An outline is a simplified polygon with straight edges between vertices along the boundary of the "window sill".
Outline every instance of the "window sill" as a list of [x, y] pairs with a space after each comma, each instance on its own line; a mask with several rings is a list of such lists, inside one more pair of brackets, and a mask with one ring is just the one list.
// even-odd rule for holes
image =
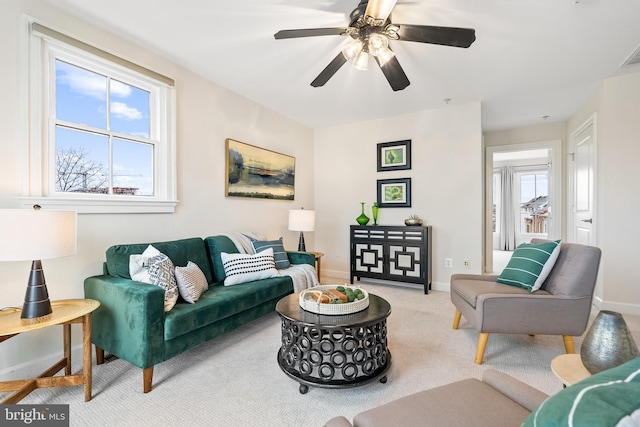
[[46, 208], [50, 208], [60, 210], [74, 210], [81, 214], [88, 213], [98, 214], [107, 213], [174, 213], [178, 201], [145, 200], [139, 199], [96, 199], [64, 197], [20, 197], [23, 207], [30, 208], [36, 204]]

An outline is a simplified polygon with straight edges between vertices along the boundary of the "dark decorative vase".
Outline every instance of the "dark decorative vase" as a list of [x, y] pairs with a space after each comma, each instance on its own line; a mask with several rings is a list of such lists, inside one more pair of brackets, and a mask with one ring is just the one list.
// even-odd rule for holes
[[377, 221], [379, 208], [377, 204], [377, 203], [374, 202], [372, 208], [372, 212], [374, 224], [372, 225], [377, 225]]
[[356, 221], [361, 225], [366, 225], [369, 221], [369, 217], [366, 216], [364, 212], [364, 202], [361, 202], [362, 210], [362, 212], [360, 216], [356, 218]]
[[640, 356], [640, 353], [628, 328], [621, 314], [616, 312], [603, 310], [599, 312], [590, 328], [585, 336], [581, 346], [580, 353], [583, 364], [588, 371], [593, 374], [622, 364], [636, 357]]

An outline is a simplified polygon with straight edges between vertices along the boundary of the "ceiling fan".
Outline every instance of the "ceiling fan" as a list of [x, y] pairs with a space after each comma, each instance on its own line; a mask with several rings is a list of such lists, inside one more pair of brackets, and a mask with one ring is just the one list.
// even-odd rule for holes
[[391, 22], [391, 13], [396, 4], [397, 0], [361, 0], [359, 4], [351, 13], [349, 26], [345, 28], [326, 28], [281, 30], [274, 35], [275, 39], [282, 39], [317, 36], [338, 35], [352, 37], [352, 42], [346, 46], [342, 50], [316, 78], [310, 85], [314, 87], [323, 86], [348, 60], [352, 60], [354, 68], [367, 69], [370, 55], [374, 57], [390, 85], [394, 91], [402, 90], [407, 87], [410, 83], [403, 69], [389, 46], [389, 40], [409, 41], [465, 48], [469, 47], [475, 40], [475, 30], [468, 28], [444, 27], [420, 25], [396, 24]]

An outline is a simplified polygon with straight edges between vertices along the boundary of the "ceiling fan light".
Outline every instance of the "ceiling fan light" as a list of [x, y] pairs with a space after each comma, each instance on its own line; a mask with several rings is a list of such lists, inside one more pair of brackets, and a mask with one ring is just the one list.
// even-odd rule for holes
[[369, 40], [368, 44], [370, 52], [375, 55], [377, 55], [377, 52], [382, 49], [386, 49], [388, 46], [388, 39], [383, 35], [376, 33], [369, 35]]
[[378, 61], [380, 66], [383, 66], [396, 55], [395, 54], [394, 52], [387, 48], [383, 48], [378, 51], [376, 57], [377, 55]]
[[355, 39], [350, 43], [342, 49], [342, 53], [347, 60], [354, 60], [363, 49], [363, 42], [359, 39]]
[[368, 70], [369, 56], [367, 52], [365, 51], [360, 51], [360, 53], [358, 54], [353, 62], [353, 67], [359, 70], [364, 71]]

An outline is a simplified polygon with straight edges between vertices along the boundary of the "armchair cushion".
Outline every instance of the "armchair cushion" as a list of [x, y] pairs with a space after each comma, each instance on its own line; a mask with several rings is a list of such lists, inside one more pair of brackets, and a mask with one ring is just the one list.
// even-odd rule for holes
[[496, 282], [528, 289], [529, 293], [540, 289], [555, 264], [559, 254], [561, 240], [541, 243], [525, 243], [520, 245], [514, 252], [509, 262], [502, 273]]

